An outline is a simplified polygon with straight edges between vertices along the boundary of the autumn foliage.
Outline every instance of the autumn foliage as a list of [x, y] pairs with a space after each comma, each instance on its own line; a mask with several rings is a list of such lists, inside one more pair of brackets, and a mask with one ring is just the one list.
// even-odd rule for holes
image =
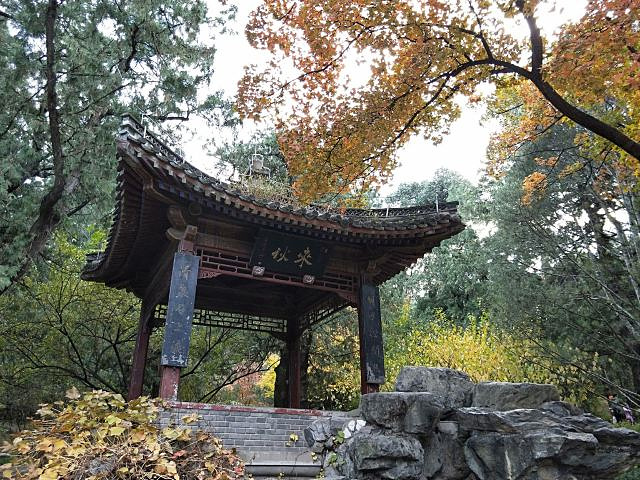
[[[1, 478], [50, 480], [85, 479], [159, 479], [228, 480], [244, 476], [243, 464], [233, 452], [223, 449], [219, 440], [204, 432], [194, 432], [187, 428], [159, 428], [154, 421], [161, 407], [161, 401], [142, 397], [127, 404], [120, 395], [95, 390], [81, 395], [73, 389], [66, 393], [70, 403], [59, 402], [52, 405], [42, 405], [32, 429], [17, 434], [11, 443], [3, 447], [4, 452], [10, 454], [11, 463], [0, 466]], [[188, 424], [197, 419], [187, 417], [182, 420]]]
[[[547, 77], [557, 79], [553, 85], [561, 95], [607, 122], [620, 128], [631, 138], [638, 138], [640, 131], [640, 31], [638, 27], [640, 6], [637, 2], [625, 0], [591, 1], [581, 22], [564, 28], [543, 71]], [[569, 119], [553, 107], [530, 82], [513, 82], [496, 91], [489, 105], [491, 110], [500, 119], [502, 128], [493, 138], [489, 151], [488, 174], [498, 178], [522, 152], [521, 148], [529, 142], [534, 142], [557, 125], [573, 125]], [[540, 152], [537, 162], [542, 168], [525, 180], [523, 200], [525, 204], [544, 191], [547, 175], [552, 173], [561, 177], [571, 174], [589, 165], [595, 170], [606, 168], [607, 175], [596, 182], [596, 186], [605, 190], [615, 185], [620, 190], [635, 189], [640, 178], [640, 160], [622, 149], [585, 129], [580, 129], [571, 148], [577, 150], [583, 161], [569, 165], [562, 161], [562, 155], [568, 152], [566, 145], [553, 151]]]
[[[469, 316], [466, 325], [456, 324], [441, 311], [437, 310], [426, 325], [413, 325], [398, 343], [390, 342], [387, 348], [393, 353], [386, 356], [387, 375], [394, 380], [404, 365], [422, 365], [451, 368], [466, 372], [476, 382], [491, 381], [547, 383], [557, 385], [564, 400], [588, 407], [598, 386], [591, 375], [602, 374], [598, 355], [586, 353], [569, 347], [565, 353], [570, 362], [564, 363], [557, 362], [542, 353], [541, 345], [499, 329], [484, 313], [480, 318]], [[388, 382], [386, 388], [392, 388], [394, 382]]]
[[[478, 86], [492, 82], [499, 90], [524, 81], [528, 89], [520, 100], [543, 114], [535, 125], [524, 123], [516, 131], [524, 137], [554, 122], [567, 119], [594, 133], [593, 138], [636, 162], [640, 159], [638, 136], [638, 81], [640, 41], [638, 23], [640, 0], [589, 0], [584, 18], [576, 24], [564, 26], [558, 39], [545, 38], [538, 25], [540, 17], [552, 14], [557, 2], [536, 0], [419, 0], [371, 1], [302, 0], [266, 0], [254, 13], [246, 31], [252, 46], [270, 51], [271, 62], [264, 68], [249, 66], [240, 84], [239, 101], [243, 115], [254, 118], [272, 115], [280, 132], [279, 139], [300, 195], [307, 200], [327, 192], [365, 189], [387, 177], [395, 165], [397, 150], [415, 133], [437, 142], [459, 115], [461, 95], [471, 101], [480, 100]], [[515, 20], [528, 28], [528, 39], [511, 35]]]

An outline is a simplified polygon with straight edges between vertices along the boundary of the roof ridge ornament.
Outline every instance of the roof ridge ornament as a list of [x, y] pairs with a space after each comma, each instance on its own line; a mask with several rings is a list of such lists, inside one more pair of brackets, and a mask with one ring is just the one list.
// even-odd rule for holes
[[271, 177], [271, 169], [265, 166], [264, 165], [264, 159], [265, 155], [257, 152], [257, 146], [254, 146], [254, 152], [251, 156], [249, 160], [248, 176], [251, 177], [255, 174], [266, 176], [270, 181]]
[[128, 137], [142, 145], [147, 143], [154, 149], [156, 154], [164, 156], [170, 161], [180, 164], [188, 164], [190, 167], [195, 168], [185, 160], [183, 155], [170, 146], [149, 130], [144, 122], [145, 116], [149, 122], [149, 115], [142, 114], [142, 121], [139, 121], [131, 112], [127, 112], [122, 115], [120, 124], [119, 135], [124, 137]]

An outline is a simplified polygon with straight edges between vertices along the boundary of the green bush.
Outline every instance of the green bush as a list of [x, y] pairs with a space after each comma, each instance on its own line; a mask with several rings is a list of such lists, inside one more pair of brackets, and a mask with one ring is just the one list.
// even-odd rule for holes
[[617, 478], [616, 480], [640, 480], [640, 467], [637, 467], [633, 469], [618, 477]]
[[625, 421], [626, 422], [620, 422], [615, 425], [620, 428], [625, 428], [633, 430], [637, 432], [640, 432], [640, 422], [637, 422], [633, 424]]

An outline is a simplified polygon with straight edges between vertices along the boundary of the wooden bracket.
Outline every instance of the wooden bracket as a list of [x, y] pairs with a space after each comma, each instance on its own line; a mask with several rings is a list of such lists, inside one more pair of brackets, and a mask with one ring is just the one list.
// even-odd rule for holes
[[352, 307], [356, 307], [358, 304], [358, 294], [355, 292], [335, 292], [338, 296], [348, 301], [349, 303]]
[[187, 225], [182, 235], [178, 249], [178, 251], [182, 252], [195, 253], [195, 243], [197, 235], [197, 227], [192, 225]]
[[362, 270], [361, 273], [362, 278], [366, 279], [366, 281], [370, 281], [382, 271], [380, 265], [385, 261], [384, 257], [378, 257], [380, 258], [371, 259], [367, 261]]
[[171, 205], [167, 210], [167, 217], [172, 227], [178, 230], [183, 230], [187, 227], [188, 223], [182, 210], [178, 205]]

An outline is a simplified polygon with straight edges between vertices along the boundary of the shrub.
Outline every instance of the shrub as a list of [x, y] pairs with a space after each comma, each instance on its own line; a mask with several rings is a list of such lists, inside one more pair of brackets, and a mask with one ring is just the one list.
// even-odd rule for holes
[[623, 474], [620, 476], [618, 476], [616, 480], [640, 480], [640, 467], [636, 467]]
[[[593, 392], [596, 386], [588, 373], [599, 369], [597, 356], [586, 354], [575, 349], [567, 349], [566, 356], [571, 362], [562, 363], [544, 354], [539, 346], [526, 339], [519, 338], [502, 331], [490, 322], [486, 315], [479, 317], [469, 316], [467, 324], [462, 326], [448, 319], [442, 311], [436, 311], [432, 320], [426, 324], [410, 326], [406, 335], [398, 336], [399, 343], [387, 349], [390, 354], [386, 358], [389, 379], [395, 379], [403, 365], [422, 365], [436, 367], [445, 367], [466, 371], [475, 382], [490, 381], [550, 383], [557, 386], [565, 400], [587, 407], [589, 402], [594, 398]], [[387, 381], [386, 388], [393, 388], [393, 383]]]
[[[40, 418], [33, 421], [33, 428], [19, 433], [2, 450], [10, 455], [10, 463], [0, 466], [3, 478], [50, 480], [87, 478], [96, 479], [137, 479], [141, 478], [202, 480], [214, 478], [232, 479], [243, 475], [243, 465], [236, 455], [222, 448], [220, 441], [205, 433], [170, 427], [160, 428], [154, 423], [162, 402], [142, 397], [127, 404], [120, 395], [99, 391], [95, 391], [81, 395], [73, 389], [67, 392], [70, 403], [58, 402], [52, 405], [43, 405], [38, 412]], [[183, 418], [186, 423], [196, 421], [195, 415]]]
[[297, 208], [302, 206], [289, 185], [276, 179], [272, 180], [264, 177], [257, 176], [253, 177], [248, 177], [239, 182], [233, 183], [233, 188], [246, 195], [251, 195], [259, 199], [266, 201], [276, 201], [285, 204], [290, 204]]

